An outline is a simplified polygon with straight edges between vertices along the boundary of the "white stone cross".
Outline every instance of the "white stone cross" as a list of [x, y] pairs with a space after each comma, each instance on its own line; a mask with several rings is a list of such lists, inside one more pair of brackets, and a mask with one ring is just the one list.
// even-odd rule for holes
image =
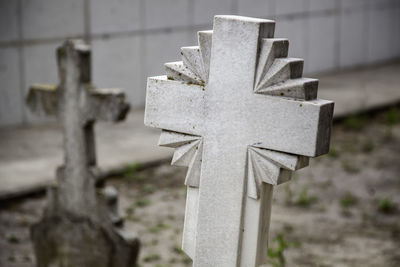
[[189, 166], [185, 184], [188, 186], [183, 239], [183, 249], [193, 260], [193, 266], [208, 267], [258, 266], [266, 262], [269, 225], [273, 186], [289, 180], [291, 172], [308, 165], [308, 159], [328, 152], [334, 102], [317, 99], [318, 80], [302, 78], [303, 59], [288, 58], [288, 40], [273, 38], [275, 21], [235, 16], [215, 16], [213, 30], [198, 32], [199, 47], [183, 47], [181, 51], [183, 62], [166, 63], [166, 76], [148, 77], [145, 121], [145, 125], [163, 129], [159, 144], [176, 148], [172, 161], [174, 165]]
[[31, 86], [27, 98], [27, 103], [32, 111], [49, 115], [58, 115], [63, 127], [64, 137], [65, 165], [58, 169], [57, 175], [59, 186], [59, 204], [69, 211], [78, 214], [91, 214], [95, 205], [95, 181], [94, 172], [96, 163], [94, 129], [94, 122], [99, 119], [104, 120], [118, 121], [124, 119], [130, 107], [125, 101], [125, 95], [121, 89], [95, 89], [91, 83], [91, 59], [90, 48], [81, 40], [67, 40], [62, 46], [57, 49], [57, 57], [60, 82], [58, 86], [41, 84]]

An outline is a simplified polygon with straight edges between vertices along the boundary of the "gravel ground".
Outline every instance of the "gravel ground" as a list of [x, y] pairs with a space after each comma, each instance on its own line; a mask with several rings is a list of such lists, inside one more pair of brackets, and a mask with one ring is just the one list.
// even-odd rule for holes
[[[369, 266], [400, 266], [400, 174], [400, 109], [391, 109], [371, 116], [354, 116], [334, 125], [331, 150], [328, 155], [311, 160], [310, 167], [299, 171], [294, 175], [292, 181], [276, 188], [273, 203], [270, 242], [270, 266], [317, 266], [321, 267], [336, 266], [362, 267]], [[125, 227], [136, 230], [142, 241], [139, 264], [143, 267], [191, 266], [191, 262], [180, 249], [185, 200], [185, 189], [183, 185], [185, 169], [165, 165], [139, 172], [135, 171], [133, 164], [122, 177], [115, 177], [106, 182], [115, 186], [120, 192], [120, 211], [126, 218]], [[29, 238], [29, 225], [38, 220], [45, 205], [44, 196], [38, 196], [0, 204], [0, 266], [34, 266], [34, 257]]]

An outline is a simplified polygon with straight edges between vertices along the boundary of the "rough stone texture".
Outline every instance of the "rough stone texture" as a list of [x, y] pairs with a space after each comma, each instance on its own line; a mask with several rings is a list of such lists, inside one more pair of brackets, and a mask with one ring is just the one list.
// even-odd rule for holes
[[183, 250], [194, 260], [194, 266], [244, 266], [258, 266], [266, 262], [268, 234], [273, 186], [289, 180], [291, 172], [308, 165], [308, 158], [324, 154], [328, 152], [334, 102], [317, 99], [318, 80], [302, 78], [303, 59], [287, 58], [288, 41], [284, 39], [273, 39], [275, 21], [235, 16], [215, 16], [213, 32], [199, 32], [199, 48], [182, 48], [183, 63], [166, 63], [166, 76], [148, 78], [145, 118], [145, 125], [164, 129], [159, 144], [176, 148], [172, 163], [179, 166], [189, 166], [185, 183], [188, 187], [183, 242]]
[[37, 258], [38, 266], [80, 266], [84, 267], [95, 266], [134, 266], [138, 252], [139, 240], [135, 237], [125, 236], [121, 229], [114, 228], [114, 224], [121, 224], [116, 211], [116, 194], [113, 189], [106, 189], [101, 192], [97, 192], [96, 185], [97, 170], [94, 131], [94, 124], [97, 119], [115, 121], [124, 120], [130, 106], [125, 102], [125, 96], [120, 89], [96, 89], [91, 85], [90, 48], [82, 40], [67, 40], [62, 46], [57, 49], [57, 57], [60, 81], [59, 85], [35, 85], [31, 87], [27, 97], [28, 106], [35, 112], [50, 115], [57, 115], [63, 127], [64, 137], [64, 163], [57, 171], [57, 183], [48, 189], [48, 206], [41, 221], [31, 227], [31, 233]]

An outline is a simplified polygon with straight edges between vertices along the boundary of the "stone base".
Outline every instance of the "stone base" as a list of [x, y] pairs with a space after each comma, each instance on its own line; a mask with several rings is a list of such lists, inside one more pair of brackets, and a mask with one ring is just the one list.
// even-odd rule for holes
[[140, 244], [139, 240], [135, 233], [124, 232], [122, 228], [123, 221], [118, 214], [118, 195], [116, 190], [111, 187], [106, 187], [90, 190], [95, 187], [94, 183], [89, 185], [86, 191], [86, 197], [87, 201], [79, 205], [79, 209], [68, 210], [71, 206], [66, 204], [62, 199], [68, 199], [60, 188], [56, 185], [48, 187], [47, 194], [47, 207], [41, 220], [37, 223], [31, 226], [31, 239], [32, 239], [38, 267], [134, 267], [138, 256]]
[[37, 267], [51, 267], [55, 266], [70, 267], [135, 267], [139, 249], [139, 241], [137, 237], [125, 238], [122, 233], [111, 224], [102, 224], [95, 222], [89, 218], [70, 214], [58, 214], [51, 216], [45, 216], [42, 220], [31, 227], [31, 235], [37, 260]]

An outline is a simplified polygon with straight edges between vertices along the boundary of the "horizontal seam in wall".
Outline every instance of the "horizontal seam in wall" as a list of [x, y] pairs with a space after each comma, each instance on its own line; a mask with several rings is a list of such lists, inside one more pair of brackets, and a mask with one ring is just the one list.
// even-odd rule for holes
[[[208, 24], [183, 26], [148, 29], [143, 29], [127, 31], [116, 32], [100, 33], [90, 34], [91, 40], [98, 40], [114, 38], [126, 38], [135, 36], [150, 35], [163, 33], [180, 32], [198, 30], [203, 30], [212, 28], [212, 23]], [[277, 15], [268, 17], [277, 20], [293, 20], [297, 19], [325, 17], [336, 15], [342, 12], [361, 11], [356, 7], [352, 7], [354, 8], [336, 9], [337, 8], [323, 10], [311, 11]], [[63, 41], [68, 38], [84, 38], [84, 35], [80, 34], [81, 35], [74, 35], [62, 37], [57, 37], [34, 39], [29, 39], [5, 41], [0, 41], [0, 48], [17, 47], [22, 44], [22, 45], [27, 46], [41, 44], [58, 43]], [[371, 8], [385, 9], [393, 6], [389, 4], [376, 4], [370, 7]]]

